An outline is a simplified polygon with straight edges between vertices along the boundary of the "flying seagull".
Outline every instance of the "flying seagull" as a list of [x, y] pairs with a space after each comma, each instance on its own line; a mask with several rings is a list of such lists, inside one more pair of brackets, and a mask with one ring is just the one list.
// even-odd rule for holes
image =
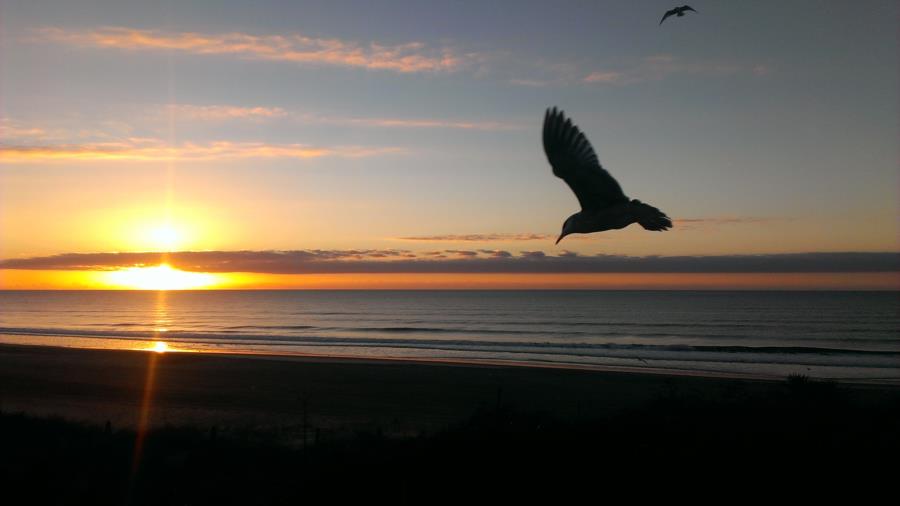
[[657, 208], [627, 197], [615, 179], [601, 166], [590, 143], [581, 131], [566, 118], [564, 112], [554, 107], [546, 111], [543, 127], [543, 146], [554, 174], [564, 180], [576, 195], [582, 209], [565, 220], [557, 243], [571, 233], [589, 233], [624, 228], [637, 221], [646, 230], [663, 231], [673, 226], [670, 218]]
[[683, 17], [686, 11], [698, 12], [691, 7], [687, 5], [682, 5], [684, 6], [674, 8], [666, 12], [662, 18], [659, 24], [661, 25], [667, 18], [673, 15], [679, 17]]

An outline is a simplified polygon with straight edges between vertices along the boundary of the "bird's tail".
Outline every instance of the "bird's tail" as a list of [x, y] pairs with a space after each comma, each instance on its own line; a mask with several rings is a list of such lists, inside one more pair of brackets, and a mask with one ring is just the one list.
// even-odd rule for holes
[[657, 208], [641, 202], [635, 199], [631, 201], [638, 223], [647, 230], [656, 231], [664, 231], [672, 227], [672, 221], [668, 216]]

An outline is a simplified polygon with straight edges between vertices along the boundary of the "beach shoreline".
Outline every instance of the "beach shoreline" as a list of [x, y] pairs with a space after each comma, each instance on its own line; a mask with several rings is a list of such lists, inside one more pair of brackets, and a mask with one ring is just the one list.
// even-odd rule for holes
[[[375, 364], [384, 363], [448, 366], [479, 367], [520, 367], [544, 369], [556, 369], [662, 375], [669, 376], [692, 376], [701, 377], [776, 381], [784, 379], [784, 375], [746, 373], [736, 371], [732, 372], [712, 370], [656, 367], [652, 366], [628, 366], [556, 361], [522, 360], [509, 360], [482, 358], [445, 357], [439, 358], [392, 356], [380, 356], [376, 357], [345, 354], [320, 354], [304, 352], [275, 352], [244, 349], [227, 350], [178, 348], [166, 341], [144, 340], [148, 344], [143, 348], [128, 346], [107, 348], [101, 344], [94, 346], [83, 344], [88, 340], [83, 340], [81, 345], [47, 344], [46, 340], [41, 343], [22, 344], [14, 342], [3, 342], [4, 338], [18, 338], [24, 341], [34, 339], [32, 335], [0, 334], [0, 346], [36, 346], [49, 348], [111, 351], [154, 352], [153, 343], [166, 342], [166, 353], [178, 353], [210, 355], [226, 358], [267, 360], [295, 362], [314, 361], [326, 361]], [[855, 383], [869, 383], [873, 381], [859, 378], [845, 378], [842, 382]], [[142, 342], [122, 337], [121, 342], [131, 345]], [[103, 344], [108, 338], [89, 338]], [[65, 339], [69, 336], [42, 336], [51, 340], [55, 337]]]
[[[387, 363], [454, 366], [487, 367], [516, 367], [644, 374], [668, 376], [683, 376], [770, 381], [780, 381], [792, 373], [758, 372], [691, 367], [672, 365], [668, 366], [654, 365], [638, 357], [632, 358], [644, 365], [637, 366], [556, 360], [526, 359], [467, 358], [460, 356], [437, 357], [390, 355], [373, 356], [335, 353], [314, 353], [302, 351], [271, 351], [237, 347], [232, 349], [198, 348], [187, 347], [180, 341], [168, 341], [162, 338], [137, 340], [132, 338], [94, 337], [75, 339], [70, 336], [15, 334], [0, 333], [0, 346], [35, 346], [51, 348], [142, 352], [153, 351], [156, 344], [162, 342], [168, 353], [196, 354], [235, 358], [287, 361], [346, 361], [358, 363]], [[840, 377], [818, 376], [806, 374], [812, 378], [825, 381], [835, 381], [845, 384], [900, 385], [900, 376], [870, 377], [844, 376]]]

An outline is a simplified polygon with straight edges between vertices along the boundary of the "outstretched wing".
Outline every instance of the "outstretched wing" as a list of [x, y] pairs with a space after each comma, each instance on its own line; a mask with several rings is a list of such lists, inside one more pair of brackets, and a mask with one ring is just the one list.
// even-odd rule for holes
[[669, 17], [678, 13], [678, 9], [676, 8], [668, 11], [667, 10], [659, 23], [660, 25]]
[[582, 132], [560, 111], [555, 108], [546, 110], [543, 128], [543, 145], [554, 174], [564, 180], [575, 194], [583, 210], [601, 209], [616, 203], [628, 200], [617, 181], [601, 166], [591, 145]]
[[687, 5], [685, 5], [680, 8], [683, 11], [688, 11], [699, 12]]

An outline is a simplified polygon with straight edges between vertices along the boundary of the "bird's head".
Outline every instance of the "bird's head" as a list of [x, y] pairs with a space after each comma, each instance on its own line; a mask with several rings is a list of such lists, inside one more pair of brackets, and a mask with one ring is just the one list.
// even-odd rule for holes
[[556, 241], [556, 245], [566, 236], [576, 231], [574, 229], [575, 222], [574, 215], [566, 219], [562, 227], [561, 233]]

